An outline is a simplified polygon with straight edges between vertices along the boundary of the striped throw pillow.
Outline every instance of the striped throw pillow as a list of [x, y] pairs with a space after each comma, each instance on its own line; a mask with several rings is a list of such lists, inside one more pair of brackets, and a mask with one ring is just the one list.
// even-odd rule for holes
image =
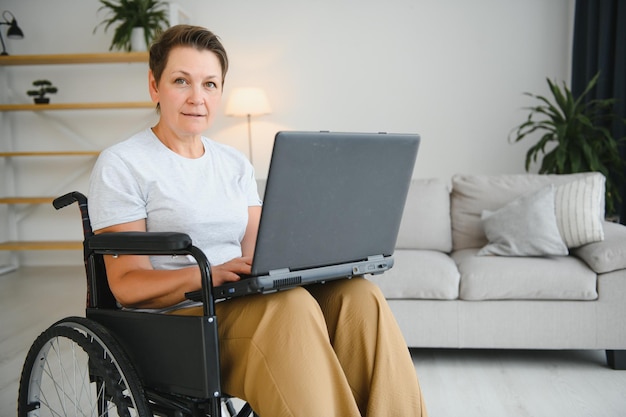
[[558, 228], [564, 241], [568, 248], [575, 248], [593, 242], [604, 240], [603, 220], [604, 211], [605, 177], [599, 173], [593, 173], [581, 179], [557, 186], [555, 197], [555, 205]]

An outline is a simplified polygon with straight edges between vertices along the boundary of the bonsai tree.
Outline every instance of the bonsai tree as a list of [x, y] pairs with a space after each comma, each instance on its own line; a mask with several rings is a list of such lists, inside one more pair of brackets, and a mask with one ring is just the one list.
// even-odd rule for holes
[[561, 89], [554, 81], [547, 80], [552, 96], [551, 100], [543, 96], [524, 93], [540, 101], [538, 105], [527, 108], [530, 112], [526, 121], [512, 130], [509, 140], [514, 133], [513, 141], [517, 142], [536, 132], [541, 134], [539, 140], [526, 153], [525, 168], [528, 173], [531, 162], [537, 162], [538, 157], [543, 156], [539, 170], [539, 174], [566, 174], [591, 171], [601, 172], [606, 178], [606, 215], [615, 214], [617, 204], [622, 201], [619, 191], [625, 180], [626, 163], [622, 160], [619, 148], [626, 138], [614, 138], [609, 129], [611, 122], [626, 123], [626, 121], [617, 117], [612, 111], [615, 99], [600, 99], [584, 100], [596, 84], [600, 74], [596, 73], [579, 97], [574, 97], [564, 82]]
[[134, 28], [140, 27], [144, 29], [144, 34], [146, 45], [150, 45], [150, 43], [155, 37], [158, 32], [169, 25], [167, 7], [167, 3], [159, 0], [100, 0], [101, 6], [98, 11], [105, 9], [109, 12], [108, 17], [94, 28], [94, 34], [99, 26], [104, 25], [104, 32], [112, 25], [117, 24], [109, 50], [115, 49], [129, 51], [131, 50], [131, 34]]
[[33, 86], [38, 87], [38, 89], [30, 90], [27, 91], [28, 96], [33, 96], [35, 103], [40, 104], [45, 103], [49, 103], [49, 98], [44, 96], [47, 94], [54, 94], [59, 90], [51, 84], [50, 80], [37, 80], [32, 83]]

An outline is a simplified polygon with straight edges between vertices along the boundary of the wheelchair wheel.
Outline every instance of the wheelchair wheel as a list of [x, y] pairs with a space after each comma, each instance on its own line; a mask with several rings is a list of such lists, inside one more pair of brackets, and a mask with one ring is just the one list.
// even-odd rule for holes
[[120, 346], [105, 328], [94, 321], [78, 317], [72, 317], [61, 320], [50, 327], [35, 340], [27, 355], [20, 379], [18, 402], [18, 417], [35, 416], [107, 416], [142, 417], [151, 416], [139, 378]]

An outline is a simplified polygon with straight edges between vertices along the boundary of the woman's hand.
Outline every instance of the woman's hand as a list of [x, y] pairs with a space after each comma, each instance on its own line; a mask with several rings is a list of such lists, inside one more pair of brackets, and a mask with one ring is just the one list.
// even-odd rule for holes
[[239, 281], [241, 275], [246, 275], [251, 273], [252, 256], [247, 256], [245, 257], [241, 257], [235, 258], [221, 265], [216, 265], [211, 267], [212, 279], [213, 286], [219, 286], [227, 282]]

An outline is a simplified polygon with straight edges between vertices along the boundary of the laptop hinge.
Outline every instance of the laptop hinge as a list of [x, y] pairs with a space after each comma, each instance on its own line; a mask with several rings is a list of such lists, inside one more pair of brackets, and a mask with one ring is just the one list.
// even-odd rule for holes
[[368, 256], [368, 261], [374, 261], [384, 259], [384, 256], [382, 254], [378, 255]]
[[283, 268], [281, 269], [273, 270], [269, 271], [269, 274], [270, 276], [275, 275], [288, 273], [290, 272], [289, 268]]

